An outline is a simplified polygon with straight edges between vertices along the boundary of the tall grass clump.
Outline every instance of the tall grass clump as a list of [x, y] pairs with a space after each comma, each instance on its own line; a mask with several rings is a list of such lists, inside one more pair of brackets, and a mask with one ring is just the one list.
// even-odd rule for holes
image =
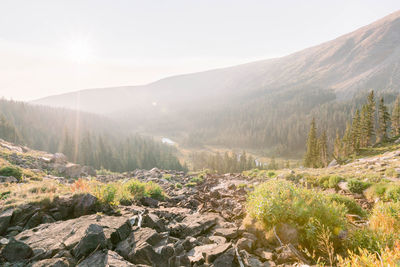
[[15, 178], [19, 181], [21, 181], [22, 177], [22, 173], [20, 169], [16, 167], [9, 166], [5, 166], [5, 167], [0, 168], [0, 176], [11, 176]]
[[297, 187], [292, 182], [283, 180], [270, 180], [256, 187], [254, 191], [249, 196], [247, 204], [247, 210], [250, 216], [257, 219], [264, 227], [267, 231], [282, 223], [290, 224], [296, 227], [299, 233], [301, 245], [316, 252], [320, 250], [316, 236], [322, 228], [332, 236], [328, 237], [333, 241], [338, 240], [338, 235], [347, 228], [347, 223], [346, 218], [347, 208], [342, 204], [331, 200], [331, 198], [323, 193], [301, 187]]

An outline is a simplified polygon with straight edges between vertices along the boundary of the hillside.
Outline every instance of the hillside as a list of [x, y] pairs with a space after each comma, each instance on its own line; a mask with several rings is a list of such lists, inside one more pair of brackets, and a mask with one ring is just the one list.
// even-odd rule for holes
[[[278, 153], [303, 152], [306, 130], [305, 122], [309, 123], [311, 116], [317, 114], [317, 118], [324, 122], [324, 127], [329, 130], [330, 139], [334, 138], [335, 129], [344, 124], [351, 114], [352, 104], [364, 92], [371, 89], [377, 90], [377, 94], [399, 92], [400, 69], [398, 65], [400, 58], [400, 12], [396, 12], [380, 20], [336, 39], [281, 58], [270, 59], [227, 68], [171, 77], [146, 85], [140, 86], [94, 89], [39, 99], [32, 103], [45, 105], [74, 108], [97, 113], [106, 114], [135, 129], [146, 133], [165, 135], [178, 139], [180, 143], [188, 145], [219, 145], [227, 147], [256, 148], [263, 147]], [[330, 118], [324, 118], [333, 114]]]
[[156, 167], [181, 170], [182, 166], [177, 159], [175, 149], [152, 138], [125, 131], [116, 123], [106, 117], [93, 114], [65, 109], [31, 105], [27, 103], [10, 101], [0, 99], [0, 138], [16, 143], [26, 145], [35, 149], [46, 151], [53, 153], [60, 152], [64, 153], [71, 162], [79, 163], [99, 169], [104, 168], [115, 171], [126, 171], [138, 168], [149, 169]]
[[[360, 266], [394, 265], [400, 258], [399, 244], [400, 184], [399, 174], [400, 152], [398, 144], [393, 144], [386, 153], [356, 160], [346, 165], [337, 165], [322, 169], [285, 169], [274, 172], [251, 170], [243, 173], [219, 175], [203, 172], [186, 174], [182, 172], [153, 169], [149, 171], [139, 170], [124, 173], [88, 174], [83, 167], [71, 167], [62, 155], [37, 151], [0, 140], [0, 264], [6, 266], [153, 266], [160, 267], [209, 265], [214, 267], [233, 266], [296, 266], [301, 263], [309, 265]], [[69, 172], [53, 174], [55, 169], [65, 169]]]

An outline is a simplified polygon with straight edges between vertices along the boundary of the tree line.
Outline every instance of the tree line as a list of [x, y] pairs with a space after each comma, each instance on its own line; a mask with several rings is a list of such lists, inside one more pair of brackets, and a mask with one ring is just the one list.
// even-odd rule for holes
[[375, 145], [384, 143], [388, 141], [390, 137], [397, 137], [400, 133], [400, 95], [398, 95], [390, 113], [388, 108], [382, 95], [377, 103], [373, 89], [368, 95], [366, 100], [360, 108], [355, 109], [352, 115], [352, 119], [347, 122], [343, 135], [340, 135], [339, 130], [336, 128], [336, 136], [333, 145], [333, 149], [332, 153], [328, 153], [328, 143], [326, 137], [326, 130], [322, 131], [321, 135], [317, 137], [317, 129], [315, 119], [312, 119], [306, 145], [306, 152], [304, 156], [304, 166], [309, 167], [324, 167], [328, 165], [330, 159], [333, 158], [338, 162], [342, 162], [351, 155], [357, 154], [362, 149]]
[[86, 113], [64, 109], [30, 105], [25, 103], [0, 99], [0, 138], [13, 143], [29, 146], [34, 149], [46, 151], [53, 153], [62, 152], [73, 162], [92, 166], [97, 169], [103, 168], [115, 171], [129, 171], [137, 168], [144, 169], [150, 169], [154, 167], [165, 169], [181, 170], [185, 169], [176, 156], [176, 148], [161, 143], [150, 138], [136, 134], [125, 134], [119, 125], [104, 117]]
[[194, 165], [191, 167], [195, 170], [199, 170], [208, 169], [214, 172], [222, 174], [223, 173], [236, 173], [257, 168], [261, 170], [273, 170], [290, 167], [289, 161], [277, 162], [273, 156], [268, 163], [263, 163], [254, 158], [252, 155], [248, 155], [244, 150], [242, 153], [237, 153], [233, 152], [226, 152], [222, 154], [219, 152], [215, 153], [199, 152], [195, 152], [190, 155], [190, 162]]

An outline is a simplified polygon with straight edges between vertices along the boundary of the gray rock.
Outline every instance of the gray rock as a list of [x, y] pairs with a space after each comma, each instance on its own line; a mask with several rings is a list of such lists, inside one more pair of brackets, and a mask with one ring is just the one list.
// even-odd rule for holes
[[170, 233], [171, 235], [179, 238], [183, 238], [187, 236], [192, 236], [196, 237], [206, 232], [211, 228], [216, 225], [219, 216], [215, 214], [199, 214], [195, 213], [186, 217], [181, 223], [174, 224], [170, 228]]
[[10, 223], [12, 215], [13, 215], [13, 209], [9, 209], [5, 211], [4, 210], [1, 214], [0, 212], [0, 235], [4, 234], [8, 227]]
[[68, 260], [64, 258], [53, 258], [51, 259], [47, 259], [43, 260], [33, 263], [31, 267], [68, 267], [70, 266]]
[[229, 239], [233, 239], [237, 237], [238, 235], [238, 230], [235, 228], [217, 228], [214, 233], [214, 235], [219, 236], [225, 237], [225, 238]]
[[98, 201], [96, 197], [90, 194], [84, 194], [80, 195], [75, 195], [74, 198], [73, 211], [73, 215], [74, 217], [78, 217], [92, 213], [96, 212], [97, 205], [97, 201]]
[[251, 252], [253, 247], [255, 243], [254, 240], [246, 238], [241, 238], [237, 241], [236, 245], [239, 250], [245, 250], [249, 252]]
[[154, 229], [158, 232], [163, 232], [167, 229], [166, 228], [163, 223], [158, 216], [152, 213], [151, 213], [143, 216], [143, 221], [142, 226], [144, 227], [148, 227]]
[[37, 260], [49, 258], [60, 251], [72, 249], [84, 238], [86, 229], [92, 224], [96, 224], [102, 227], [107, 243], [111, 245], [113, 240], [120, 236], [120, 230], [124, 229], [131, 232], [131, 228], [125, 228], [124, 225], [128, 223], [128, 218], [122, 217], [87, 215], [77, 218], [64, 221], [59, 221], [49, 224], [42, 224], [33, 229], [23, 231], [15, 237], [18, 240], [22, 240], [34, 249], [34, 255]]
[[119, 254], [113, 251], [107, 250], [109, 251], [102, 252], [104, 251], [98, 251], [96, 252], [92, 255], [87, 258], [77, 265], [77, 267], [130, 267], [134, 267], [134, 265], [129, 262], [125, 261]]
[[229, 267], [234, 266], [235, 256], [235, 252], [234, 248], [230, 248], [224, 253], [218, 256], [214, 262], [213, 261], [213, 266], [216, 267]]
[[334, 167], [339, 165], [337, 161], [334, 159], [328, 164], [328, 167]]
[[106, 239], [103, 230], [102, 226], [96, 224], [92, 224], [90, 225], [89, 225], [85, 232], [84, 236], [73, 250], [73, 255], [74, 253], [75, 257], [79, 259], [89, 254], [96, 249], [101, 249], [106, 247]]
[[165, 259], [163, 260], [160, 254], [156, 253], [153, 246], [155, 246], [160, 243], [164, 238], [164, 236], [158, 233], [154, 229], [148, 228], [140, 228], [139, 230], [130, 234], [128, 238], [118, 243], [115, 251], [119, 254], [125, 259], [133, 263], [137, 264], [154, 265], [166, 263]]
[[15, 262], [24, 260], [29, 258], [32, 256], [33, 252], [31, 247], [23, 242], [19, 241], [16, 240], [12, 238], [8, 244], [2, 249], [1, 254], [7, 261], [11, 262]]

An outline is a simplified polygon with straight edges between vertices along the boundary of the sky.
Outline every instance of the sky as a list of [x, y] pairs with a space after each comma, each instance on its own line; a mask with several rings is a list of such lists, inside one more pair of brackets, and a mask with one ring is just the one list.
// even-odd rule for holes
[[331, 1], [309, 0], [257, 0], [92, 0], [0, 0], [0, 96], [10, 99], [27, 101], [51, 95], [91, 88], [146, 84], [168, 76], [230, 66], [263, 59], [283, 56], [332, 39], [357, 29], [400, 9], [400, 0], [341, 0]]

